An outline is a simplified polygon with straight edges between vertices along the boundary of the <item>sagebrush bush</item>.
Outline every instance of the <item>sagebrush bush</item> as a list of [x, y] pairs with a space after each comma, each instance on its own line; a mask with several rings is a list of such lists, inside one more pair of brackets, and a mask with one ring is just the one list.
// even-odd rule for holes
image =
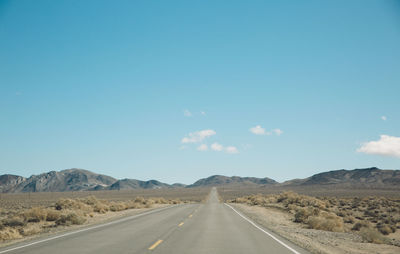
[[139, 196], [140, 197], [136, 197], [134, 201], [134, 202], [138, 203], [145, 204], [145, 199], [144, 198]]
[[393, 233], [393, 231], [391, 227], [387, 225], [383, 224], [384, 225], [377, 225], [377, 227], [378, 231], [384, 235], [389, 235], [387, 234]]
[[94, 209], [92, 207], [81, 200], [79, 199], [59, 199], [61, 200], [57, 201], [55, 206], [57, 210], [63, 210], [68, 209], [73, 210], [90, 211]]
[[61, 214], [61, 212], [56, 210], [48, 209], [47, 212], [46, 221], [55, 221], [60, 218]]
[[294, 219], [295, 217], [294, 222], [301, 223], [305, 223], [311, 214], [307, 210], [302, 208], [303, 209], [299, 209], [296, 213], [295, 212]]
[[62, 225], [66, 226], [71, 225], [79, 225], [83, 224], [86, 220], [86, 219], [80, 216], [79, 216], [75, 213], [68, 213], [70, 214], [62, 215], [61, 215], [59, 219], [55, 221], [56, 225]]
[[317, 216], [320, 214], [320, 210], [317, 208], [313, 208], [307, 207], [309, 208], [294, 208], [292, 209], [296, 211], [294, 217], [294, 222], [301, 223], [307, 223], [308, 218], [311, 216]]
[[119, 211], [125, 210], [127, 209], [127, 205], [126, 207], [125, 203], [118, 202], [118, 203], [113, 202], [113, 203], [110, 204], [109, 209], [109, 210], [114, 212]]
[[39, 207], [34, 207], [36, 208], [32, 208], [26, 211], [21, 214], [22, 218], [27, 222], [36, 222], [45, 221], [47, 216], [47, 210], [43, 208]]
[[337, 232], [342, 232], [344, 231], [344, 227], [343, 220], [342, 218], [332, 213], [324, 212], [323, 211], [320, 215], [312, 216], [309, 217], [306, 223], [311, 227], [309, 228], [315, 229], [328, 231]]
[[360, 230], [360, 234], [365, 241], [372, 243], [379, 244], [388, 243], [389, 241], [388, 239], [382, 236], [379, 232], [374, 229], [370, 228], [363, 228]]
[[25, 227], [21, 228], [19, 231], [20, 234], [24, 236], [28, 236], [40, 233], [42, 231], [42, 227], [39, 224], [35, 223], [33, 224], [29, 224]]
[[168, 204], [168, 201], [164, 198], [155, 198], [153, 199], [156, 204]]
[[356, 223], [355, 223], [351, 230], [355, 231], [359, 231], [363, 228], [370, 228], [370, 224], [365, 222], [358, 222]]
[[109, 206], [103, 203], [98, 203], [94, 204], [93, 210], [94, 212], [103, 214], [109, 211]]
[[20, 217], [14, 216], [16, 217], [14, 217], [3, 219], [2, 224], [6, 227], [14, 227], [12, 228], [24, 226], [26, 225], [26, 222]]
[[14, 228], [8, 227], [6, 227], [1, 230], [0, 231], [0, 240], [2, 241], [6, 240], [10, 240], [22, 238], [22, 237], [18, 230]]

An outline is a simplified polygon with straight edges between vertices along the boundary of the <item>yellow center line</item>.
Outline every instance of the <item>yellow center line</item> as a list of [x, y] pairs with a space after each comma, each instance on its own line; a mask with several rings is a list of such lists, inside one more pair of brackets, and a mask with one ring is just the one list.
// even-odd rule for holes
[[189, 217], [190, 218], [194, 215], [190, 214]]
[[185, 222], [182, 222], [177, 226], [181, 227], [184, 223]]
[[156, 241], [154, 244], [147, 249], [152, 250], [154, 249], [160, 244], [164, 241], [163, 240], [160, 240]]

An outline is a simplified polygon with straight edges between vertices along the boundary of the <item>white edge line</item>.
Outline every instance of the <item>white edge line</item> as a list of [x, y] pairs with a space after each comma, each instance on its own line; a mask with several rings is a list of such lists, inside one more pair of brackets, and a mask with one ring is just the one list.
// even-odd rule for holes
[[0, 251], [0, 254], [12, 251], [41, 243], [49, 241], [67, 236], [95, 229], [118, 223], [129, 220], [146, 215], [160, 211], [171, 208], [176, 206], [178, 205], [173, 205], [167, 207], [153, 210], [143, 213], [135, 215], [121, 219], [91, 227], [82, 229], [75, 231], [56, 236], [48, 238], [34, 242], [20, 246], [15, 247], [13, 248]]
[[300, 253], [289, 246], [280, 240], [270, 233], [266, 231], [249, 219], [243, 215], [231, 206], [229, 204], [225, 203], [223, 203], [237, 213], [240, 216], [251, 224], [255, 227], [263, 232], [272, 238], [285, 247], [291, 251], [296, 254], [300, 254]]

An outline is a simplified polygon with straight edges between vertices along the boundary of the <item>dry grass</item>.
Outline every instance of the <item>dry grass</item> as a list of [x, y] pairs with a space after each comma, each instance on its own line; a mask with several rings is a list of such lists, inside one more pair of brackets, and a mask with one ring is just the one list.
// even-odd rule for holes
[[[209, 192], [209, 189], [196, 188], [196, 189], [151, 190], [123, 191], [76, 192], [56, 193], [46, 193], [0, 194], [0, 241], [12, 240], [40, 233], [50, 228], [54, 227], [76, 225], [84, 224], [88, 219], [97, 215], [131, 209], [150, 208], [154, 205], [169, 204], [178, 204], [184, 202], [197, 202], [203, 200]], [[158, 197], [152, 198], [157, 195]]]
[[285, 193], [265, 195], [258, 194], [235, 198], [227, 201], [235, 203], [244, 203], [252, 206], [273, 207], [283, 210], [293, 215], [293, 222], [301, 223], [309, 228], [314, 229], [336, 232], [353, 232], [359, 234], [366, 241], [372, 243], [392, 243], [385, 235], [389, 235], [396, 232], [400, 227], [400, 199], [383, 198], [383, 197], [346, 198], [324, 197], [320, 198], [302, 195], [292, 192], [283, 192]]

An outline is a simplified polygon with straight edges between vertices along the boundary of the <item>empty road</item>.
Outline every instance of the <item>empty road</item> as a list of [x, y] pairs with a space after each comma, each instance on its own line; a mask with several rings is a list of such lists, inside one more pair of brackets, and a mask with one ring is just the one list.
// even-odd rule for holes
[[0, 249], [0, 254], [5, 253], [13, 254], [18, 253], [43, 254], [52, 253], [62, 254], [77, 253], [94, 253], [98, 254], [107, 253], [146, 253], [201, 254], [266, 253], [277, 254], [310, 253], [278, 237], [272, 235], [264, 229], [251, 222], [229, 206], [218, 201], [217, 189], [213, 188], [207, 202], [203, 204], [187, 204], [156, 210], [140, 215], [126, 218], [109, 223], [58, 235], [46, 238], [41, 238]]

